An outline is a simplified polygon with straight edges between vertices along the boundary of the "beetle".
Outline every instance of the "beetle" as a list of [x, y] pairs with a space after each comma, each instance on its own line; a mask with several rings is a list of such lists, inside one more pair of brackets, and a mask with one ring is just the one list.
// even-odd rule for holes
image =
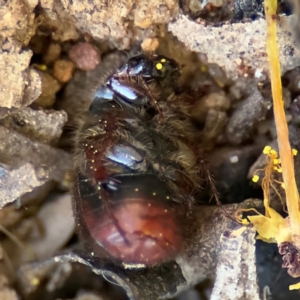
[[150, 105], [156, 109], [160, 114], [161, 119], [163, 117], [158, 104], [158, 98], [151, 89], [150, 84], [153, 83], [160, 85], [160, 92], [162, 92], [165, 87], [172, 87], [177, 90], [177, 82], [180, 75], [180, 66], [173, 60], [160, 55], [153, 54], [149, 55], [143, 54], [138, 54], [128, 59], [128, 61], [119, 68], [107, 79], [106, 83], [98, 88], [95, 94], [95, 97], [91, 106], [90, 111], [96, 110], [104, 102], [116, 100], [124, 105], [139, 107], [143, 106], [146, 107]]
[[[148, 87], [149, 82], [154, 82], [158, 90], [165, 85], [173, 87], [177, 85], [178, 76], [178, 64], [174, 61], [158, 55], [147, 56], [143, 54], [131, 58], [113, 74], [97, 92], [86, 118], [77, 132], [75, 159], [75, 178], [73, 192], [74, 206], [79, 230], [88, 247], [92, 253], [125, 265], [142, 266], [154, 266], [175, 258], [182, 250], [188, 237], [188, 229], [195, 195], [201, 188], [204, 179], [202, 174], [203, 158], [194, 143], [197, 130], [193, 126], [188, 111], [191, 103], [183, 97], [165, 96], [154, 103]], [[165, 63], [166, 71], [159, 70], [158, 63]], [[114, 81], [119, 81], [119, 89], [115, 89]], [[137, 97], [130, 98], [128, 91]], [[107, 89], [111, 96], [102, 92]], [[155, 112], [148, 112], [154, 106]], [[163, 122], [160, 118], [163, 110]]]

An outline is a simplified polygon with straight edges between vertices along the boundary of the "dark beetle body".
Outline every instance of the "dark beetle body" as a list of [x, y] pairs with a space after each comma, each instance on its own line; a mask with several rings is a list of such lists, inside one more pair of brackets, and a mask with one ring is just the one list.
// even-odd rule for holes
[[[94, 255], [105, 256], [119, 263], [147, 266], [157, 265], [176, 257], [185, 243], [188, 215], [194, 202], [194, 196], [201, 186], [202, 179], [200, 175], [202, 158], [194, 144], [195, 132], [188, 115], [179, 109], [178, 99], [167, 101], [165, 97], [154, 103], [148, 88], [149, 83], [154, 81], [157, 88], [161, 88], [161, 84], [176, 85], [176, 80], [179, 76], [179, 68], [175, 62], [161, 56], [147, 56], [143, 54], [131, 58], [113, 74], [97, 92], [95, 99], [91, 106], [88, 118], [78, 133], [78, 143], [76, 147], [76, 177], [74, 189], [74, 197], [75, 211], [81, 232], [89, 248]], [[157, 107], [156, 112], [149, 114], [145, 108], [153, 102]], [[141, 101], [129, 97], [129, 91], [136, 95], [138, 89]], [[160, 118], [160, 111], [163, 111], [163, 122], [159, 122]], [[106, 95], [103, 91], [109, 91], [111, 97]], [[119, 83], [119, 89], [116, 88], [115, 83]], [[183, 106], [190, 104], [179, 103]]]
[[131, 105], [139, 107], [148, 104], [149, 100], [152, 104], [156, 104], [154, 96], [148, 86], [149, 82], [154, 81], [163, 85], [177, 85], [177, 80], [180, 74], [178, 64], [173, 60], [157, 55], [148, 56], [144, 54], [140, 54], [130, 58], [127, 62], [118, 69], [116, 71], [113, 75], [108, 78], [107, 82], [96, 91], [95, 98], [91, 107], [91, 111], [92, 111], [104, 102], [116, 100], [126, 105]]

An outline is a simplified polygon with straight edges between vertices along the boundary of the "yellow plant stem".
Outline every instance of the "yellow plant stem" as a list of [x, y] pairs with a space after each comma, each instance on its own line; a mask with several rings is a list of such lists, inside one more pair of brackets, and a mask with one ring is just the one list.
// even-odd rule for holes
[[277, 0], [265, 0], [265, 9], [267, 24], [267, 51], [270, 64], [270, 71], [275, 120], [279, 150], [281, 161], [283, 178], [286, 194], [286, 199], [290, 222], [290, 226], [293, 242], [296, 247], [300, 250], [300, 222], [299, 199], [298, 189], [297, 189], [294, 172], [294, 165], [292, 151], [289, 141], [289, 135], [282, 97], [282, 92], [280, 68], [276, 31], [276, 14]]

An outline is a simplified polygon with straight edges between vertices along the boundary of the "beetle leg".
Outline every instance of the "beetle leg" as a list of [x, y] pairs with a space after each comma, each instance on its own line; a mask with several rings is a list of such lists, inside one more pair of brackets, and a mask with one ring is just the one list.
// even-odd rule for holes
[[142, 86], [145, 90], [148, 96], [150, 102], [152, 106], [156, 109], [159, 114], [159, 118], [158, 121], [160, 124], [163, 120], [163, 114], [161, 109], [158, 104], [158, 100], [157, 99], [149, 87], [146, 83], [144, 79], [140, 76], [138, 76], [137, 81], [138, 84]]
[[216, 187], [215, 180], [212, 173], [210, 171], [208, 162], [204, 160], [202, 154], [198, 152], [198, 160], [200, 168], [201, 176], [206, 179], [206, 180], [210, 187], [211, 194], [211, 198], [210, 200], [214, 197], [217, 205], [221, 205], [221, 203], [219, 199], [219, 194]]

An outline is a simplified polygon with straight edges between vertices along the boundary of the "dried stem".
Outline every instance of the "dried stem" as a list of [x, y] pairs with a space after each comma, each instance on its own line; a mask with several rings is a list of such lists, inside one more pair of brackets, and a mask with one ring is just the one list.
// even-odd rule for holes
[[293, 156], [289, 140], [289, 135], [282, 97], [282, 90], [280, 68], [276, 31], [276, 23], [277, 15], [276, 17], [277, 0], [265, 0], [265, 11], [267, 23], [267, 49], [270, 65], [270, 71], [275, 120], [279, 150], [282, 166], [283, 179], [285, 186], [287, 207], [289, 212], [290, 226], [293, 242], [296, 247], [300, 250], [300, 222], [299, 199], [298, 189], [297, 189], [294, 172], [294, 167]]

